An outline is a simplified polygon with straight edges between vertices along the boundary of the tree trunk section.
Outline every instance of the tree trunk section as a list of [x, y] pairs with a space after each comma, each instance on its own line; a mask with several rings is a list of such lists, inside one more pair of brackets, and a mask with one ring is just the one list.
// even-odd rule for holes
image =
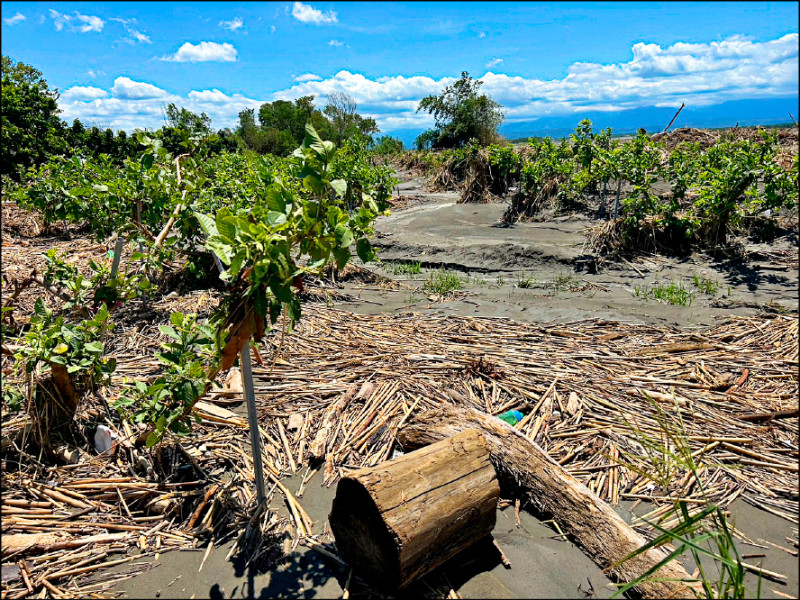
[[[540, 447], [502, 420], [469, 408], [442, 407], [416, 415], [399, 433], [398, 440], [407, 449], [434, 443], [471, 427], [482, 432], [490, 448], [490, 458], [496, 470], [504, 496], [519, 497], [527, 501], [541, 514], [553, 517], [563, 530], [571, 536], [609, 577], [620, 583], [628, 583], [664, 559], [668, 555], [659, 549], [652, 549], [620, 565], [611, 566], [649, 541], [626, 524], [612, 508], [550, 458]], [[645, 598], [695, 598], [694, 587], [680, 581], [649, 581], [636, 586], [635, 590]], [[662, 579], [690, 579], [689, 575], [679, 563], [672, 561], [653, 575]]]
[[489, 459], [489, 448], [480, 431], [470, 429], [401, 457], [370, 468], [356, 470], [339, 481], [329, 520], [339, 551], [356, 572], [380, 590], [395, 590], [431, 571], [473, 543], [490, 534], [495, 524], [499, 488], [495, 471]]

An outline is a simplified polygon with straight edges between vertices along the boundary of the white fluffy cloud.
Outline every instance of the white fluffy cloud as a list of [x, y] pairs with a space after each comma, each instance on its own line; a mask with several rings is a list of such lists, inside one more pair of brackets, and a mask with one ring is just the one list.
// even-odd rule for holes
[[12, 26], [16, 24], [26, 20], [26, 16], [19, 12], [11, 17], [6, 18], [2, 20], [9, 26]]
[[306, 23], [321, 24], [329, 24], [337, 22], [337, 13], [333, 11], [324, 12], [301, 2], [294, 2], [291, 13], [293, 17], [299, 21]]
[[294, 80], [298, 82], [317, 81], [323, 78], [318, 75], [310, 73], [305, 74], [294, 77]]
[[82, 33], [95, 32], [101, 32], [105, 23], [102, 19], [96, 16], [84, 15], [74, 11], [73, 15], [63, 14], [49, 8], [49, 14], [54, 22], [54, 26], [57, 31], [62, 31], [66, 25], [71, 31], [78, 31]]
[[231, 43], [221, 43], [203, 41], [196, 45], [186, 42], [181, 46], [175, 54], [161, 58], [161, 60], [175, 62], [208, 62], [212, 61], [221, 62], [233, 62], [237, 60], [238, 52]]
[[80, 100], [91, 100], [99, 98], [104, 98], [108, 96], [108, 92], [103, 89], [91, 86], [74, 86], [64, 91], [61, 95], [61, 99], [65, 101]]
[[127, 77], [117, 77], [111, 90], [115, 97], [122, 99], [138, 99], [161, 98], [170, 95], [167, 91], [148, 83], [134, 81]]
[[[586, 111], [616, 111], [649, 106], [679, 106], [681, 102], [694, 107], [712, 105], [731, 100], [796, 96], [798, 87], [798, 34], [789, 34], [776, 40], [757, 42], [737, 37], [718, 42], [690, 44], [680, 43], [664, 48], [654, 44], [633, 45], [631, 61], [616, 64], [574, 63], [563, 78], [546, 80], [488, 72], [480, 78], [483, 83], [481, 89], [503, 105], [507, 122], [530, 120], [547, 115], [570, 115]], [[336, 91], [349, 93], [358, 103], [361, 114], [375, 118], [382, 131], [425, 128], [433, 124], [430, 115], [415, 112], [421, 97], [439, 93], [456, 78], [396, 75], [370, 79], [361, 74], [343, 70], [325, 79], [311, 73], [296, 76], [294, 85], [262, 99], [252, 99], [239, 94], [230, 95], [215, 88], [189, 92], [186, 96], [174, 95], [152, 84], [134, 81], [127, 77], [118, 77], [106, 97], [99, 88], [71, 88], [59, 102], [66, 119], [109, 120], [113, 128], [158, 127], [164, 123], [159, 109], [162, 103], [174, 102], [196, 112], [208, 112], [217, 127], [234, 126], [240, 111], [276, 99], [292, 100], [305, 95], [315, 95], [316, 106], [324, 106], [329, 94]]]
[[[787, 96], [798, 92], [798, 34], [788, 34], [778, 39], [765, 42], [755, 42], [736, 36], [719, 42], [689, 44], [680, 42], [666, 48], [654, 44], [635, 44], [632, 49], [632, 61], [617, 64], [573, 63], [563, 79], [543, 80], [487, 72], [481, 79], [484, 84], [480, 89], [503, 105], [508, 122], [533, 119], [543, 115], [565, 115], [588, 110], [617, 111], [646, 106], [679, 106], [682, 101], [695, 107], [742, 99]], [[430, 117], [415, 112], [418, 101], [426, 95], [437, 94], [455, 79], [446, 77], [436, 80], [432, 78], [395, 76], [372, 79], [344, 70], [331, 77], [316, 81], [308, 80], [276, 93], [275, 98], [290, 99], [314, 93], [320, 105], [332, 91], [348, 92], [357, 101], [362, 114], [375, 118], [382, 129], [415, 128], [430, 125]]]
[[499, 65], [504, 62], [502, 58], [494, 58], [486, 63], [485, 67], [487, 68], [491, 68]]
[[337, 47], [345, 45], [345, 43], [335, 39], [331, 39], [328, 45], [331, 46]]
[[173, 94], [152, 84], [133, 80], [127, 77], [118, 77], [110, 90], [87, 86], [76, 86], [64, 92], [59, 100], [63, 118], [69, 121], [78, 118], [87, 125], [97, 124], [102, 126], [131, 131], [144, 128], [157, 129], [163, 125], [162, 105], [173, 103], [197, 113], [204, 112], [209, 115], [215, 128], [235, 127], [239, 112], [248, 108], [257, 108], [267, 100], [252, 99], [238, 93], [229, 95], [217, 89], [192, 90], [185, 96]]
[[235, 17], [228, 21], [221, 21], [217, 24], [221, 27], [230, 31], [235, 31], [243, 27], [244, 25], [243, 19], [239, 17]]

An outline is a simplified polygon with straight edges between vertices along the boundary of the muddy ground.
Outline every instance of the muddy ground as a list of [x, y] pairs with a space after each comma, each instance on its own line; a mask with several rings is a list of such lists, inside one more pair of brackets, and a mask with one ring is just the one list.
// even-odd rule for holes
[[[586, 248], [586, 229], [603, 222], [578, 215], [564, 215], [548, 221], [520, 223], [510, 229], [498, 226], [506, 204], [459, 204], [457, 192], [432, 193], [425, 191], [425, 179], [401, 173], [400, 194], [411, 200], [410, 205], [379, 221], [374, 242], [383, 265], [369, 268], [400, 283], [399, 289], [391, 291], [347, 284], [346, 291], [365, 301], [345, 305], [355, 312], [387, 312], [409, 310], [447, 314], [502, 316], [529, 322], [567, 322], [593, 318], [684, 327], [707, 326], [726, 316], [756, 314], [762, 310], [798, 310], [798, 269], [796, 240], [784, 237], [768, 244], [745, 243], [742, 248], [748, 260], [696, 253], [686, 257], [646, 255], [630, 261], [620, 260], [594, 266]], [[421, 289], [431, 272], [443, 269], [455, 272], [462, 281], [463, 291], [445, 303]], [[680, 284], [693, 294], [692, 304], [675, 306], [644, 297], [654, 285]], [[419, 262], [423, 271], [417, 275], [401, 274], [397, 264]], [[712, 294], [695, 287], [694, 277], [717, 288]]]
[[[715, 258], [701, 253], [683, 258], [649, 255], [633, 261], [604, 264], [595, 270], [584, 261], [585, 228], [598, 223], [572, 214], [548, 222], [522, 223], [512, 228], [498, 228], [504, 204], [459, 205], [457, 192], [427, 193], [423, 178], [402, 174], [398, 193], [411, 199], [410, 205], [379, 221], [375, 241], [382, 264], [368, 268], [399, 283], [393, 290], [374, 283], [345, 282], [341, 291], [359, 299], [334, 303], [354, 312], [421, 313], [502, 316], [521, 321], [566, 323], [591, 318], [699, 329], [731, 315], [752, 315], [762, 311], [798, 311], [797, 241], [784, 238], [769, 244], [747, 244], [744, 249], [750, 260]], [[479, 544], [429, 576], [432, 582], [443, 576], [463, 598], [608, 598], [614, 590], [600, 570], [576, 547], [562, 538], [551, 528], [523, 510], [517, 527], [512, 506], [498, 511], [494, 535], [513, 565], [505, 570], [491, 545]], [[197, 598], [334, 598], [341, 597], [348, 572], [330, 559], [299, 545], [277, 569], [270, 571], [226, 560], [228, 545], [213, 549], [203, 565], [204, 549], [162, 555], [147, 574], [123, 582], [119, 589], [126, 597]], [[738, 526], [759, 545], [740, 544], [740, 552], [753, 556], [746, 560], [787, 575], [787, 582], [762, 581], [761, 597], [795, 597], [799, 594], [796, 550], [786, 539], [792, 525], [739, 499], [730, 508]], [[316, 476], [306, 487], [301, 502], [314, 521], [314, 533], [323, 533], [335, 488], [322, 487]], [[675, 306], [642, 297], [643, 292], [658, 283], [680, 282], [695, 296], [689, 306]], [[431, 272], [442, 269], [458, 273], [464, 287], [453, 297], [439, 297], [422, 289]], [[692, 285], [695, 277], [713, 282], [714, 292], [705, 293]], [[401, 273], [397, 264], [421, 262], [420, 274]], [[758, 579], [748, 574], [747, 587], [755, 595]], [[349, 591], [354, 598], [368, 595], [354, 584]], [[285, 480], [292, 490], [299, 488], [298, 476]], [[628, 520], [629, 506], [617, 509]], [[647, 512], [644, 503], [635, 512]]]

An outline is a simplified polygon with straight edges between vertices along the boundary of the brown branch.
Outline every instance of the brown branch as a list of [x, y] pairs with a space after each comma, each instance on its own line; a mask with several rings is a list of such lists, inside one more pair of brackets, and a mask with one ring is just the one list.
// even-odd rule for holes
[[[184, 189], [181, 194], [181, 202], [175, 208], [172, 214], [162, 230], [156, 238], [154, 244], [154, 248], [160, 247], [172, 228], [178, 216], [183, 209], [187, 191]], [[189, 156], [189, 154], [182, 154], [175, 158], [177, 174], [177, 181], [179, 188], [183, 180], [182, 179], [180, 165], [180, 159]]]

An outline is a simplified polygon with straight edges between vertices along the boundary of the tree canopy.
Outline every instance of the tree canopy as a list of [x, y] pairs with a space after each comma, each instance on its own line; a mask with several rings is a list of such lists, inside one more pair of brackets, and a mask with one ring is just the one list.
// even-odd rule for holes
[[376, 121], [371, 118], [365, 118], [358, 114], [358, 105], [353, 97], [343, 92], [332, 92], [328, 97], [328, 102], [323, 112], [329, 118], [334, 134], [334, 141], [339, 144], [349, 137], [359, 135], [370, 137], [379, 131]]
[[479, 94], [479, 88], [483, 82], [474, 79], [464, 70], [459, 80], [444, 89], [440, 95], [423, 97], [416, 111], [424, 111], [433, 115], [436, 127], [421, 134], [416, 141], [418, 148], [459, 148], [474, 139], [481, 144], [486, 145], [496, 141], [498, 128], [504, 119], [504, 114], [500, 111], [501, 106], [490, 97], [484, 94]]
[[20, 170], [42, 162], [49, 156], [64, 150], [65, 146], [64, 134], [65, 130], [64, 123], [58, 116], [60, 112], [57, 104], [58, 90], [49, 88], [40, 71], [29, 65], [14, 61], [5, 54], [2, 58], [2, 84], [1, 95], [2, 133], [0, 139], [0, 173], [8, 175], [16, 175]]
[[371, 143], [373, 134], [379, 131], [377, 124], [374, 119], [363, 117], [358, 114], [356, 101], [346, 93], [334, 92], [329, 95], [327, 104], [322, 111], [316, 108], [313, 102], [315, 96], [304, 96], [293, 101], [279, 100], [262, 104], [257, 112], [253, 109], [246, 109], [239, 113], [239, 125], [236, 131], [247, 147], [260, 153], [267, 153], [283, 156], [290, 154], [305, 138], [305, 126], [309, 122], [323, 139], [329, 139], [338, 144], [354, 136], [364, 136]]

